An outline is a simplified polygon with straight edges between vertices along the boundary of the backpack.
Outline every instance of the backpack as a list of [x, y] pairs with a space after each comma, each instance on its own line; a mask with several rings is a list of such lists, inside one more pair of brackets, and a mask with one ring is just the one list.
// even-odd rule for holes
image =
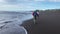
[[33, 12], [32, 15], [35, 16], [37, 15], [37, 12]]

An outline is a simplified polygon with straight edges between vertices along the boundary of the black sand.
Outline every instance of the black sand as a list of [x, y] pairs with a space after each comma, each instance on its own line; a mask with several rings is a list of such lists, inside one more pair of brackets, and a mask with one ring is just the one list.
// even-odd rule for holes
[[21, 25], [24, 26], [28, 33], [29, 34], [60, 34], [60, 12], [52, 12], [54, 11], [48, 12], [49, 11], [45, 12], [40, 12], [40, 15], [39, 20], [38, 18], [36, 24], [34, 24], [32, 18], [31, 20], [23, 21], [25, 22]]

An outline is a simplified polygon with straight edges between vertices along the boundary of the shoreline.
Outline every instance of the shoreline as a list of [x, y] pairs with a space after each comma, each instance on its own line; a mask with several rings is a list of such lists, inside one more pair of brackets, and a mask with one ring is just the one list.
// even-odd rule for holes
[[24, 23], [20, 25], [22, 26], [27, 30], [28, 34], [60, 34], [60, 13], [59, 12], [55, 12], [51, 11], [53, 12], [41, 12], [40, 15], [39, 19], [37, 19], [37, 24], [35, 24], [33, 23], [33, 19], [27, 20], [23, 22]]
[[[28, 34], [30, 33], [28, 31], [30, 29], [30, 27], [33, 23], [31, 23], [30, 24], [28, 23], [29, 21], [31, 21], [32, 19], [28, 19], [28, 20], [23, 21], [23, 23], [20, 25], [21, 26], [25, 28]], [[27, 21], [28, 21], [28, 22]], [[28, 24], [28, 25], [27, 25]]]

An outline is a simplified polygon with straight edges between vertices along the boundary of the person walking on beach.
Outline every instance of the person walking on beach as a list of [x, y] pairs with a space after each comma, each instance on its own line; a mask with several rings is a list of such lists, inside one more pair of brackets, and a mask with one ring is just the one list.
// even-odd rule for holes
[[37, 10], [32, 13], [34, 20], [34, 24], [39, 16], [39, 10]]

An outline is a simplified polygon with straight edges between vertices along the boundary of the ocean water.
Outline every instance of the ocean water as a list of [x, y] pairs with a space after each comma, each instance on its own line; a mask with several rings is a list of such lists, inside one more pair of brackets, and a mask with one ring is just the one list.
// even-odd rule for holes
[[22, 23], [24, 21], [32, 18], [32, 16], [30, 12], [0, 12], [0, 34], [27, 34], [28, 33], [24, 27], [20, 26]]

